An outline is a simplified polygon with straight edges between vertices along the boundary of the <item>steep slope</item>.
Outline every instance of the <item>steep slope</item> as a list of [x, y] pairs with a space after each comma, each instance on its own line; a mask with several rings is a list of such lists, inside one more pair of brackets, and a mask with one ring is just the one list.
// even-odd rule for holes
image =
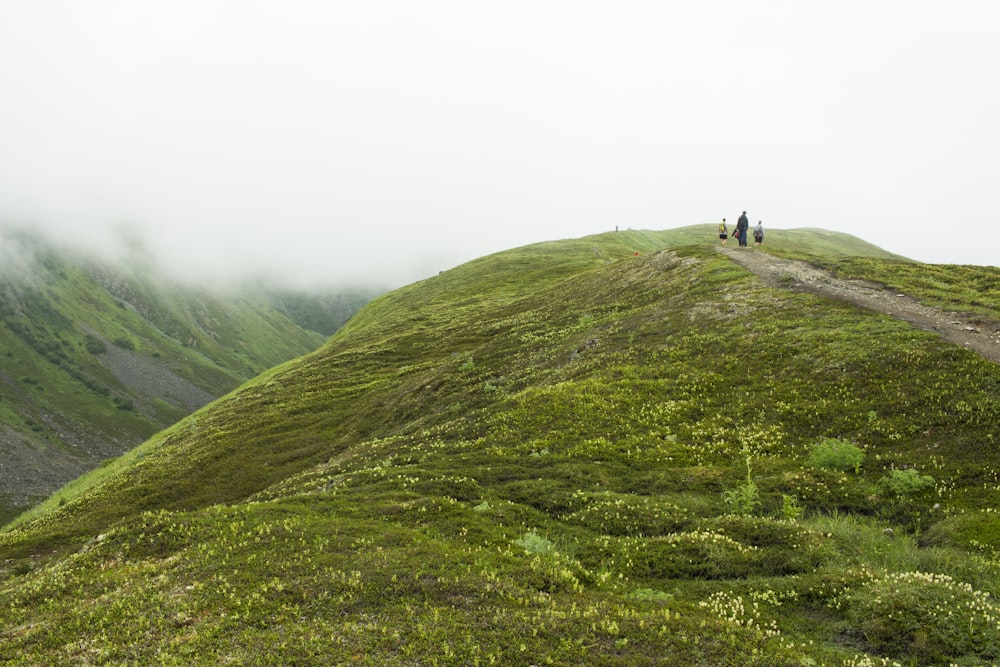
[[[0, 285], [0, 519], [11, 516], [87, 470], [136, 446], [147, 437], [266, 369], [319, 347], [325, 336], [297, 325], [274, 308], [278, 297], [250, 291], [220, 293], [168, 284], [139, 263], [117, 266], [74, 257], [27, 233], [8, 233], [0, 239], [6, 256], [18, 258], [22, 266], [16, 271], [5, 265]], [[308, 301], [308, 295], [288, 295], [301, 301]]]
[[[8, 622], [0, 632], [0, 656], [11, 664], [78, 662], [294, 664], [891, 664], [891, 660], [924, 664], [989, 662], [1000, 655], [995, 597], [1000, 591], [1000, 530], [990, 508], [1000, 499], [994, 426], [1000, 416], [1000, 367], [931, 333], [840, 301], [767, 286], [695, 233], [620, 233], [531, 246], [484, 258], [373, 300], [316, 352], [273, 369], [70, 487], [0, 537], [0, 558], [7, 558], [0, 598]], [[768, 240], [781, 252], [806, 252], [805, 245], [776, 235]]]

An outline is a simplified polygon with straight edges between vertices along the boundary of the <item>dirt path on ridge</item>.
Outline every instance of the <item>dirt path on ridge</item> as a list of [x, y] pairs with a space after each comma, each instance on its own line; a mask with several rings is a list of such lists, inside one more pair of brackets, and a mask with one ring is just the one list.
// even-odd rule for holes
[[806, 262], [779, 258], [759, 250], [719, 247], [716, 249], [756, 275], [768, 286], [789, 289], [842, 300], [878, 312], [906, 321], [919, 328], [937, 333], [949, 341], [967, 348], [996, 363], [1000, 363], [1000, 323], [968, 318], [953, 311], [947, 311], [919, 303], [915, 299], [875, 283], [859, 280], [846, 280], [837, 278], [827, 271]]

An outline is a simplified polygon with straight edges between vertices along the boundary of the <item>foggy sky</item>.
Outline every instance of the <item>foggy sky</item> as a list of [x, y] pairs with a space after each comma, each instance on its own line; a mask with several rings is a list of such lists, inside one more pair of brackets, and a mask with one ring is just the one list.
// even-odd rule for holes
[[0, 0], [0, 222], [25, 224], [86, 247], [115, 247], [117, 230], [129, 230], [175, 274], [218, 280], [253, 272], [294, 283], [380, 280], [400, 285], [482, 255], [520, 245], [626, 228], [663, 229], [735, 218], [744, 210], [768, 229], [818, 227], [851, 233], [899, 254], [926, 262], [997, 264], [996, 203], [989, 198], [1000, 181], [1000, 3], [993, 0], [800, 2], [454, 1], [36, 0]]

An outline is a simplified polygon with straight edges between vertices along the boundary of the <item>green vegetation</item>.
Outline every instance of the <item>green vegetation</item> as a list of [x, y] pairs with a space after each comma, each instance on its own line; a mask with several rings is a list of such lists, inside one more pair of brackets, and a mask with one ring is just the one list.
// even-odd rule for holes
[[807, 462], [810, 467], [828, 470], [851, 471], [858, 473], [865, 458], [864, 450], [851, 443], [835, 438], [826, 438], [812, 446]]
[[[596, 665], [980, 665], [1000, 661], [1000, 538], [999, 367], [924, 331], [847, 305], [781, 289], [769, 289], [713, 249], [708, 225], [700, 242], [695, 229], [616, 233], [531, 246], [492, 255], [375, 299], [316, 352], [273, 369], [70, 485], [0, 535], [1, 656], [7, 664]], [[829, 257], [845, 257], [865, 246], [840, 235], [767, 236], [775, 251], [803, 254], [828, 245]], [[892, 267], [899, 260], [871, 251], [867, 261]]]
[[730, 490], [723, 493], [723, 499], [729, 513], [739, 515], [751, 515], [756, 512], [760, 504], [759, 490], [752, 478], [751, 456], [746, 457], [747, 472], [745, 482]]
[[[216, 293], [165, 282], [141, 267], [110, 266], [74, 257], [29, 234], [0, 230], [0, 238], [11, 255], [23, 258], [22, 270], [0, 266], [0, 402], [4, 407], [4, 465], [8, 472], [0, 480], [0, 521], [6, 521], [38, 498], [103, 461], [139, 444], [149, 436], [270, 367], [320, 347], [326, 336], [302, 329], [274, 309], [271, 298], [258, 293]], [[309, 304], [309, 295], [300, 295], [296, 301], [303, 308]]]
[[815, 262], [846, 278], [860, 278], [881, 283], [899, 292], [916, 298], [925, 303], [946, 309], [994, 320], [1000, 308], [1000, 267], [951, 265], [929, 265], [903, 261], [879, 262], [864, 258], [851, 257], [834, 262], [824, 258], [812, 258]]
[[917, 470], [913, 469], [898, 470], [894, 469], [879, 481], [889, 493], [898, 498], [902, 498], [923, 491], [933, 489], [935, 482], [933, 476], [920, 474]]

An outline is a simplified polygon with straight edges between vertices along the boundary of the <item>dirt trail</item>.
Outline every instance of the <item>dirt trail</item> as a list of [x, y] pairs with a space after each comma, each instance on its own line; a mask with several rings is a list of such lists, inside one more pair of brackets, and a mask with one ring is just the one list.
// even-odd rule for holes
[[768, 286], [790, 289], [838, 299], [906, 321], [922, 329], [935, 332], [952, 342], [967, 348], [996, 363], [1000, 363], [1000, 324], [979, 319], [972, 320], [955, 312], [947, 311], [921, 304], [914, 299], [878, 284], [865, 281], [839, 279], [828, 272], [805, 262], [779, 258], [759, 250], [718, 247], [719, 251], [754, 273]]

